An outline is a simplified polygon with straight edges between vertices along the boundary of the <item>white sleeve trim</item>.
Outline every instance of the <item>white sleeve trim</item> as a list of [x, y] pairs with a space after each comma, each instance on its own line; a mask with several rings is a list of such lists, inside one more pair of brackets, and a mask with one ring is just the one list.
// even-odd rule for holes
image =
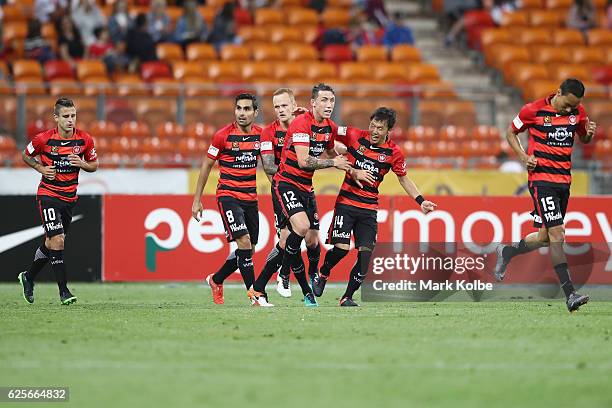
[[219, 153], [219, 149], [216, 147], [212, 145], [211, 144], [208, 150], [208, 154], [213, 157], [215, 158], [217, 157]]
[[519, 115], [518, 115], [514, 118], [513, 122], [514, 126], [518, 129], [522, 129], [524, 125], [524, 124], [520, 118], [519, 119]]
[[296, 143], [309, 143], [310, 137], [310, 135], [306, 133], [294, 133], [293, 136], [293, 142]]

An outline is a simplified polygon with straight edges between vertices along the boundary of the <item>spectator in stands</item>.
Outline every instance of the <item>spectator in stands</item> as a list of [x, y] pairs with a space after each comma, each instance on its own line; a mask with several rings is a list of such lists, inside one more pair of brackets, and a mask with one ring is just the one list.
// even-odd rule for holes
[[134, 72], [141, 62], [152, 61], [157, 59], [155, 45], [153, 39], [147, 30], [147, 16], [143, 13], [139, 13], [136, 18], [134, 25], [128, 32], [126, 40], [126, 52], [130, 60], [130, 72]]
[[370, 21], [374, 22], [380, 26], [386, 26], [389, 22], [389, 18], [387, 13], [385, 9], [385, 4], [383, 0], [365, 0], [365, 12], [368, 17]]
[[208, 42], [214, 45], [214, 46], [218, 51], [223, 44], [234, 42], [236, 36], [235, 32], [234, 9], [234, 3], [225, 3], [219, 13], [215, 16], [211, 32], [208, 38]]
[[610, 30], [612, 30], [612, 0], [608, 0], [606, 8], [607, 22], [607, 28]]
[[86, 51], [79, 32], [74, 25], [70, 16], [65, 15], [61, 18], [60, 25], [60, 31], [58, 37], [59, 53], [61, 58], [67, 61], [75, 68], [76, 66], [76, 61], [85, 57]]
[[62, 17], [67, 13], [69, 5], [69, 0], [57, 0], [53, 1], [45, 0], [36, 0], [34, 6], [34, 14], [37, 20], [43, 24], [50, 22], [54, 22], [58, 26]]
[[572, 6], [568, 11], [566, 22], [566, 27], [580, 30], [584, 35], [588, 30], [597, 26], [597, 21], [596, 10], [591, 0], [576, 0]]
[[128, 12], [128, 5], [126, 0], [118, 0], [113, 4], [112, 13], [108, 20], [108, 33], [113, 44], [117, 45], [125, 42], [128, 30], [130, 27], [130, 18]]
[[89, 46], [88, 53], [90, 58], [95, 59], [101, 59], [105, 64], [108, 72], [112, 73], [116, 69], [118, 62], [118, 57], [113, 42], [111, 41], [109, 31], [106, 27], [101, 26], [94, 29], [94, 34], [97, 40]]
[[147, 17], [148, 23], [148, 32], [156, 43], [166, 41], [170, 39], [172, 34], [171, 27], [171, 22], [166, 10], [166, 0], [153, 0], [150, 10]]
[[414, 45], [414, 38], [412, 32], [408, 26], [403, 25], [397, 17], [393, 17], [390, 23], [385, 27], [385, 31], [382, 40], [382, 44], [387, 47], [391, 48], [399, 44], [407, 44]]
[[[485, 9], [489, 11], [491, 18], [496, 25], [500, 25], [504, 13], [515, 11], [519, 6], [519, 2], [516, 0], [484, 0], [483, 3]], [[451, 27], [445, 39], [445, 45], [450, 45], [457, 40], [457, 38], [463, 31], [465, 27], [465, 20], [463, 14]]]
[[379, 28], [372, 22], [368, 20], [365, 13], [359, 13], [351, 20], [351, 26], [349, 31], [348, 38], [351, 44], [356, 47], [360, 47], [364, 45], [380, 45], [382, 37], [381, 29], [384, 34], [384, 29]]
[[313, 9], [317, 11], [318, 13], [322, 13], [323, 11], [326, 7], [326, 0], [309, 0], [308, 3], [308, 7]]
[[54, 54], [48, 41], [41, 35], [41, 25], [39, 21], [35, 19], [30, 19], [28, 22], [28, 27], [27, 36], [24, 42], [24, 57], [30, 59], [35, 59], [41, 63], [41, 64], [49, 60], [54, 59]]
[[100, 26], [106, 25], [106, 19], [102, 12], [94, 0], [82, 0], [73, 2], [72, 15], [73, 21], [78, 28], [84, 44], [88, 46], [95, 41], [94, 29]]
[[207, 26], [197, 9], [197, 3], [193, 0], [188, 0], [184, 2], [183, 10], [183, 14], [178, 20], [174, 34], [175, 41], [185, 47], [190, 43], [197, 42], [202, 42], [206, 40], [208, 33]]

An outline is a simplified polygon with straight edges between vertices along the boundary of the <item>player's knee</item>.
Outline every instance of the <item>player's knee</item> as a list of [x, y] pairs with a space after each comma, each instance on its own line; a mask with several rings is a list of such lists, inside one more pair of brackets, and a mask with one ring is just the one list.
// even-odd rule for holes
[[550, 242], [564, 242], [565, 240], [565, 231], [563, 226], [558, 226], [548, 229], [548, 234]]
[[318, 237], [316, 233], [312, 233], [313, 230], [309, 230], [305, 237], [306, 246], [309, 248], [314, 248], [318, 246], [319, 241]]
[[52, 250], [63, 250], [64, 248], [64, 242], [65, 242], [63, 233], [52, 237], [48, 239], [48, 243], [47, 247]]
[[236, 239], [236, 243], [239, 249], [250, 249], [253, 247], [252, 246], [249, 233]]
[[310, 227], [308, 220], [305, 221], [301, 220], [296, 220], [296, 222], [292, 224], [292, 230], [297, 234], [303, 237], [306, 235]]

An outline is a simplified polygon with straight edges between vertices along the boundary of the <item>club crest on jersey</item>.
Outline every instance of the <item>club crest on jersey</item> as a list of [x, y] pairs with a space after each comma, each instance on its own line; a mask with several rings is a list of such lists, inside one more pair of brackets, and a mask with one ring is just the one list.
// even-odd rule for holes
[[255, 142], [254, 144], [254, 148], [255, 150], [259, 150], [260, 148], [260, 144], [259, 142]]
[[317, 140], [317, 135], [318, 134], [314, 133], [311, 135], [311, 139], [310, 140], [314, 142], [318, 141]]
[[235, 142], [237, 141], [233, 142], [232, 143], [232, 150], [236, 151], [239, 150], [239, 142]]
[[544, 116], [544, 126], [551, 126], [552, 124], [552, 118], [549, 116]]
[[381, 162], [385, 162], [387, 158], [387, 156], [383, 154], [381, 154], [378, 156], [378, 160]]
[[364, 155], [366, 148], [364, 145], [360, 145], [357, 151], [359, 154]]
[[331, 136], [329, 133], [325, 133], [327, 134], [324, 134], [324, 137], [326, 142], [329, 141], [329, 140]]
[[52, 146], [51, 149], [50, 154], [57, 155], [59, 150], [59, 147], [57, 146]]
[[569, 121], [571, 125], [575, 125], [577, 121], [577, 119], [575, 115], [570, 115], [569, 117]]
[[81, 153], [81, 147], [79, 146], [73, 146], [72, 151], [73, 153], [79, 155], [77, 154]]

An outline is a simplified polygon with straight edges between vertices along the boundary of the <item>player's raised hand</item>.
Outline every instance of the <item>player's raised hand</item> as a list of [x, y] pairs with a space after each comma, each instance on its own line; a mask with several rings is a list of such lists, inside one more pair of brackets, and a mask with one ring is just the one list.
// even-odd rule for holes
[[338, 155], [340, 156], [336, 156], [333, 160], [334, 164], [334, 167], [341, 170], [348, 171], [351, 167], [349, 160], [344, 156], [342, 155]]
[[361, 189], [363, 186], [361, 182], [362, 181], [370, 185], [373, 185], [376, 181], [375, 177], [373, 175], [370, 171], [361, 169], [356, 169], [351, 172], [351, 177], [352, 177]]
[[437, 206], [436, 204], [430, 201], [426, 200], [421, 203], [421, 208], [424, 214], [434, 211]]
[[56, 175], [56, 171], [55, 166], [42, 166], [40, 170], [40, 172], [43, 176], [45, 178], [50, 180], [54, 180]]
[[197, 200], [193, 202], [192, 209], [192, 215], [195, 220], [199, 222], [201, 219], [203, 210], [203, 206], [201, 202], [201, 200]]
[[588, 138], [590, 139], [595, 135], [597, 127], [596, 122], [590, 121], [589, 122], [587, 127], [587, 131], [586, 133]]
[[72, 166], [81, 168], [84, 163], [78, 155], [74, 154], [71, 154], [67, 157], [71, 165]]
[[537, 160], [534, 155], [526, 155], [521, 158], [521, 159], [527, 170], [530, 171], [534, 170], [537, 165]]

